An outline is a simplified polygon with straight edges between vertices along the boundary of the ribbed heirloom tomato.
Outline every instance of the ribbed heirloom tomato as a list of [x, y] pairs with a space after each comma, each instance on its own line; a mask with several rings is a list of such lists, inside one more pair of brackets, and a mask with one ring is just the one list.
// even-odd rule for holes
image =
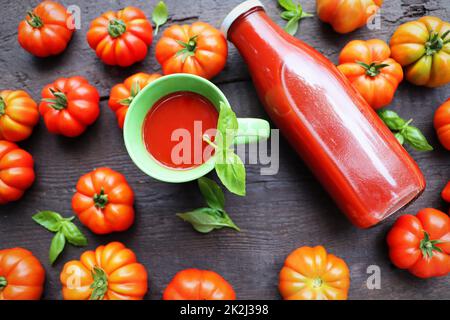
[[162, 66], [164, 74], [183, 73], [194, 74], [208, 79], [212, 78], [222, 71], [226, 63], [228, 52], [227, 41], [221, 32], [205, 22], [196, 22], [191, 25], [173, 25], [164, 31], [163, 35], [157, 44], [156, 49], [156, 59]]
[[345, 261], [333, 255], [326, 252], [325, 248], [321, 246], [315, 247], [305, 247], [299, 248], [294, 251], [288, 256], [280, 273], [279, 288], [282, 297], [286, 300], [347, 300], [350, 283], [350, 271]]
[[117, 65], [126, 67], [144, 59], [153, 40], [153, 29], [151, 23], [147, 19], [143, 11], [134, 7], [127, 7], [116, 12], [110, 11], [106, 12], [99, 17], [93, 20], [87, 35], [87, 40], [91, 48], [95, 50], [98, 57], [105, 63], [109, 65]]
[[61, 273], [60, 278], [62, 286], [62, 295], [65, 300], [142, 300], [147, 291], [148, 283], [147, 271], [143, 265], [137, 262], [137, 259], [133, 251], [125, 247], [122, 243], [117, 242], [113, 242], [104, 246], [100, 246], [94, 251], [87, 251], [82, 254], [79, 260], [74, 260], [66, 263]]
[[448, 150], [450, 150], [450, 97], [446, 102], [439, 107], [436, 112], [434, 118], [434, 126], [437, 132], [438, 137], [442, 145]]
[[322, 21], [330, 24], [337, 33], [348, 33], [366, 25], [371, 17], [375, 15], [383, 3], [383, 0], [316, 0], [316, 9], [319, 17]]
[[390, 51], [389, 47], [384, 41], [377, 39], [372, 39], [367, 41], [355, 40], [348, 43], [340, 53], [338, 69], [347, 77], [355, 88], [374, 109], [378, 109], [386, 106], [391, 103], [399, 84], [403, 79], [403, 71], [401, 65], [390, 58]]
[[163, 296], [163, 300], [235, 300], [236, 296], [232, 287], [225, 279], [215, 272], [195, 269], [187, 269], [176, 274], [165, 290]]
[[20, 90], [15, 91], [5, 90], [0, 92], [0, 140], [6, 140], [16, 142], [27, 139], [31, 134], [35, 125], [39, 122], [39, 114], [37, 105], [33, 99], [24, 91]]
[[394, 265], [401, 269], [406, 269], [415, 276], [422, 278], [427, 278], [443, 276], [447, 275], [450, 271], [450, 219], [448, 215], [436, 209], [427, 208], [420, 211], [416, 216], [410, 215], [402, 215], [396, 222], [388, 234], [387, 241], [389, 248], [390, 259]]
[[40, 113], [43, 117], [48, 130], [52, 133], [62, 135], [68, 137], [76, 137], [82, 134], [88, 126], [94, 123], [98, 117], [100, 113], [99, 103], [100, 99], [97, 89], [88, 83], [86, 79], [80, 76], [76, 76], [69, 78], [59, 78], [53, 83], [46, 85], [42, 91], [42, 101], [39, 106]]
[[26, 19], [21, 21], [18, 27], [18, 40], [20, 45], [28, 52], [38, 57], [45, 57], [59, 54], [65, 50], [71, 38], [75, 28], [72, 16], [63, 5], [52, 1], [43, 1], [32, 11], [28, 12]]
[[99, 168], [81, 177], [78, 182], [76, 188], [77, 191], [73, 197], [72, 202], [72, 208], [82, 223], [92, 231], [97, 234], [108, 234], [114, 232], [119, 232], [127, 230], [133, 224], [135, 215], [133, 206], [134, 200], [134, 193], [123, 175], [108, 168]]
[[394, 59], [406, 68], [406, 76], [407, 80], [414, 84], [430, 87], [436, 87], [444, 85], [450, 82], [450, 24], [436, 17], [426, 16], [415, 21], [411, 21], [403, 24], [395, 31], [390, 41], [392, 57]]
[[27, 152], [21, 149], [13, 143], [4, 140], [0, 140], [0, 206], [10, 202], [19, 200], [27, 189], [32, 185], [35, 179], [34, 164], [32, 156]]
[[109, 106], [114, 113], [115, 111], [118, 122], [119, 127], [123, 128], [125, 120], [126, 114], [131, 103], [136, 95], [146, 86], [150, 83], [162, 76], [159, 74], [149, 74], [140, 72], [129, 77], [122, 83], [116, 85], [111, 89], [109, 101]]
[[20, 248], [14, 248], [10, 249], [0, 250], [0, 300], [39, 300], [42, 294], [44, 287], [45, 275], [45, 271], [38, 259], [32, 255], [30, 251]]

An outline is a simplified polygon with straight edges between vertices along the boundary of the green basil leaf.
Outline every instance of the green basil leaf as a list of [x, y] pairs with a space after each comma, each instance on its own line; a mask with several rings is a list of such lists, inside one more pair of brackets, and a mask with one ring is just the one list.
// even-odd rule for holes
[[64, 219], [61, 215], [55, 212], [51, 211], [42, 211], [31, 217], [34, 221], [48, 230], [52, 232], [56, 232], [60, 230], [61, 223]]
[[166, 5], [163, 1], [160, 1], [156, 6], [152, 14], [152, 19], [155, 24], [155, 35], [159, 32], [159, 27], [166, 23], [168, 19], [168, 9]]
[[279, 5], [286, 10], [290, 11], [294, 11], [298, 8], [297, 7], [293, 1], [294, 0], [278, 0]]
[[69, 243], [75, 246], [85, 246], [89, 243], [88, 242], [86, 238], [78, 228], [76, 225], [71, 222], [67, 221], [66, 221], [62, 224], [61, 231]]
[[403, 145], [405, 143], [405, 139], [403, 135], [404, 134], [399, 133], [401, 132], [396, 132], [398, 133], [395, 133], [395, 136], [401, 145]]
[[418, 128], [411, 126], [407, 126], [402, 132], [406, 142], [410, 145], [415, 149], [419, 151], [429, 151], [433, 150], [433, 148], [428, 142], [426, 138]]
[[220, 109], [217, 130], [218, 128], [218, 134], [217, 141], [218, 145], [224, 149], [229, 148], [233, 143], [233, 141], [237, 133], [238, 129], [238, 121], [236, 115], [228, 104], [221, 103], [220, 104]]
[[285, 24], [284, 30], [291, 35], [295, 35], [297, 33], [299, 24], [300, 17], [296, 15], [296, 16], [290, 19], [286, 25]]
[[228, 215], [222, 210], [217, 210], [210, 208], [201, 208], [190, 212], [178, 214], [176, 215], [183, 220], [192, 224], [193, 228], [197, 231], [201, 233], [208, 233], [216, 229], [231, 228], [240, 231], [240, 230], [234, 223]]
[[281, 16], [282, 19], [290, 21], [288, 20], [290, 20], [296, 16], [297, 16], [297, 13], [294, 11], [286, 11], [282, 12], [280, 16]]
[[208, 206], [214, 209], [224, 209], [225, 203], [225, 197], [223, 192], [219, 185], [214, 181], [205, 177], [203, 177], [198, 180], [198, 184], [201, 192]]
[[226, 150], [225, 155], [224, 161], [216, 162], [215, 168], [218, 176], [221, 181], [227, 189], [231, 192], [241, 196], [245, 196], [246, 192], [246, 174], [245, 167], [241, 159], [235, 154], [233, 150]]
[[60, 230], [53, 238], [51, 244], [49, 252], [49, 259], [51, 264], [53, 265], [56, 260], [65, 247], [66, 239], [64, 235]]
[[377, 112], [379, 116], [388, 127], [389, 129], [394, 130], [400, 130], [404, 128], [406, 124], [406, 121], [400, 117], [397, 113], [391, 110], [384, 109]]

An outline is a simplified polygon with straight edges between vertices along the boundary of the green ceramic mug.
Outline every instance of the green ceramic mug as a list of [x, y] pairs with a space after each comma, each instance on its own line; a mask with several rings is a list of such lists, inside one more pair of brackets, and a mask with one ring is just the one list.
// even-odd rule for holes
[[[162, 77], [154, 81], [145, 87], [133, 100], [128, 110], [124, 126], [124, 138], [126, 147], [129, 154], [134, 163], [144, 172], [148, 175], [160, 181], [172, 183], [181, 183], [193, 181], [207, 174], [213, 170], [215, 166], [215, 155], [203, 164], [193, 168], [184, 170], [178, 169], [172, 169], [161, 164], [156, 160], [152, 156], [147, 149], [143, 137], [143, 127], [146, 116], [150, 110], [159, 100], [168, 95], [176, 92], [185, 91], [197, 93], [205, 97], [219, 110], [220, 102], [228, 104], [227, 99], [220, 89], [211, 82], [203, 78], [194, 75], [186, 74], [175, 74]], [[258, 140], [267, 139], [270, 135], [270, 126], [268, 122], [261, 119], [245, 118], [243, 119], [238, 119], [239, 125], [239, 129], [238, 134], [235, 140], [235, 144], [245, 144], [260, 141]]]

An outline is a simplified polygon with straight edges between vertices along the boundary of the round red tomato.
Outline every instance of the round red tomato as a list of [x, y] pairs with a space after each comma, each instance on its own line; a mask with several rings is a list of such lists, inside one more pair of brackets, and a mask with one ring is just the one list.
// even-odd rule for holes
[[99, 94], [96, 88], [89, 84], [85, 78], [78, 76], [68, 78], [59, 78], [55, 82], [44, 87], [42, 91], [42, 101], [39, 106], [40, 113], [43, 117], [48, 130], [52, 133], [63, 135], [69, 137], [76, 137], [82, 134], [88, 126], [94, 123], [98, 117], [100, 112], [99, 103], [100, 99]]
[[32, 185], [35, 179], [34, 164], [32, 156], [27, 152], [21, 149], [13, 143], [4, 140], [0, 140], [0, 205], [19, 200], [27, 189]]
[[162, 66], [164, 74], [183, 73], [188, 73], [197, 75], [208, 79], [212, 78], [222, 71], [226, 63], [228, 52], [227, 41], [221, 32], [205, 22], [197, 22], [191, 25], [174, 25], [165, 30], [162, 37], [157, 44], [156, 49], [156, 58]]
[[450, 98], [438, 108], [435, 113], [434, 120], [434, 126], [437, 132], [438, 137], [442, 145], [448, 150], [450, 150]]
[[72, 208], [82, 223], [92, 231], [97, 234], [108, 234], [114, 232], [119, 232], [127, 230], [134, 223], [134, 193], [123, 175], [108, 168], [99, 168], [81, 177], [78, 182], [76, 188], [77, 191], [73, 197], [72, 202]]
[[44, 287], [45, 275], [45, 271], [38, 259], [29, 251], [21, 248], [13, 248], [11, 249], [0, 250], [0, 300], [39, 300], [42, 294]]
[[123, 128], [125, 120], [126, 114], [131, 103], [136, 95], [146, 86], [153, 81], [161, 77], [161, 75], [157, 74], [149, 74], [140, 72], [129, 77], [122, 83], [116, 85], [111, 89], [109, 101], [109, 106], [116, 114], [118, 122], [120, 128]]
[[176, 274], [165, 290], [163, 296], [163, 300], [235, 300], [236, 296], [232, 286], [222, 277], [218, 274], [212, 271], [207, 271], [195, 269], [187, 269]]
[[105, 63], [109, 65], [117, 65], [126, 67], [144, 59], [153, 40], [153, 29], [151, 23], [147, 19], [143, 11], [134, 7], [127, 7], [116, 12], [108, 11], [92, 21], [90, 28], [87, 34], [87, 40], [91, 48], [95, 50], [98, 57]]
[[71, 15], [63, 5], [52, 1], [43, 1], [32, 11], [29, 12], [25, 20], [21, 21], [18, 28], [18, 39], [19, 43], [25, 50], [34, 55], [40, 57], [45, 57], [59, 54], [65, 50], [71, 38], [74, 31], [73, 17]]
[[417, 216], [409, 215], [402, 215], [396, 222], [388, 234], [387, 241], [389, 248], [390, 258], [394, 265], [401, 269], [406, 269], [415, 276], [422, 278], [428, 278], [448, 275], [450, 271], [450, 219], [448, 215], [436, 209], [427, 208], [420, 211]]
[[4, 139], [9, 141], [16, 142], [27, 139], [31, 134], [35, 125], [39, 122], [39, 114], [36, 102], [24, 91], [20, 90], [15, 91], [5, 90], [0, 92], [0, 140]]

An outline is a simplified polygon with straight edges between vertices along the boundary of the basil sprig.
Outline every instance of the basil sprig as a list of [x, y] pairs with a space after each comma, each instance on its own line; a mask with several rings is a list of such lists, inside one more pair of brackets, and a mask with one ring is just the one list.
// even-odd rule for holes
[[166, 5], [163, 1], [160, 1], [156, 6], [152, 14], [152, 19], [155, 24], [155, 36], [158, 33], [160, 26], [164, 25], [167, 22], [168, 18], [168, 9]]
[[314, 15], [304, 12], [302, 7], [300, 3], [296, 3], [292, 0], [278, 0], [279, 5], [286, 10], [280, 14], [281, 18], [288, 21], [284, 28], [286, 32], [292, 35], [296, 34], [298, 30], [300, 20], [307, 17], [311, 17]]
[[394, 134], [398, 141], [403, 145], [406, 143], [418, 151], [430, 151], [434, 149], [428, 142], [426, 138], [418, 128], [410, 125], [413, 120], [406, 121], [406, 120], [402, 118], [395, 112], [391, 110], [383, 109], [377, 112], [379, 116]]
[[189, 212], [176, 214], [177, 216], [187, 222], [191, 223], [195, 230], [201, 233], [208, 233], [214, 230], [225, 228], [230, 228], [239, 231], [240, 230], [227, 214], [224, 207], [225, 203], [225, 197], [219, 185], [209, 178], [203, 177], [198, 180], [199, 188], [208, 206], [208, 207], [197, 209]]
[[51, 232], [56, 233], [52, 240], [49, 252], [49, 259], [51, 264], [53, 264], [61, 253], [66, 245], [66, 241], [75, 246], [86, 246], [88, 242], [85, 237], [74, 223], [72, 222], [75, 217], [68, 218], [64, 218], [58, 213], [51, 211], [42, 211], [31, 217], [34, 221]]
[[217, 134], [213, 143], [208, 136], [204, 136], [204, 140], [215, 148], [216, 158], [215, 170], [220, 180], [229, 191], [240, 196], [245, 196], [246, 192], [246, 173], [244, 164], [237, 154], [236, 155], [233, 148], [233, 142], [238, 132], [238, 121], [236, 115], [228, 104], [221, 103], [217, 129]]

